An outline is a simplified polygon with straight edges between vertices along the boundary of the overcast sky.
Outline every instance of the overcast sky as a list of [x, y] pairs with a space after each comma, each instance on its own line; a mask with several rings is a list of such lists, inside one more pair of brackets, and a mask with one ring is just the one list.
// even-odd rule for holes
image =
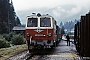
[[16, 13], [20, 19], [21, 23], [24, 24], [25, 24], [25, 22], [26, 16], [31, 15], [33, 12], [38, 13], [44, 14], [48, 14], [54, 17], [55, 19], [56, 21], [57, 19], [58, 24], [58, 26], [61, 21], [63, 22], [70, 21], [74, 21], [76, 19], [80, 19], [80, 16], [83, 15], [87, 14], [89, 12], [90, 8], [90, 0], [13, 0], [14, 10], [15, 8]]

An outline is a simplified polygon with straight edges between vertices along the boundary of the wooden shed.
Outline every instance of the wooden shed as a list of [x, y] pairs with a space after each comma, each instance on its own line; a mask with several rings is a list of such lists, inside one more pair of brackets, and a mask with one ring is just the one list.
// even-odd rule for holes
[[17, 34], [21, 34], [25, 36], [25, 27], [14, 26], [12, 30], [14, 32]]

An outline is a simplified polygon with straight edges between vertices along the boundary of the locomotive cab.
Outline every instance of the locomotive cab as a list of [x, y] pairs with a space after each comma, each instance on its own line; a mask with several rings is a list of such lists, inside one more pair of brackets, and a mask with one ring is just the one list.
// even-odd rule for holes
[[56, 40], [56, 26], [55, 21], [53, 17], [48, 15], [43, 15], [39, 16], [35, 15], [30, 15], [32, 16], [27, 16], [26, 21], [26, 40], [28, 47], [28, 49], [37, 48], [41, 48], [41, 47], [45, 48], [49, 48], [55, 44]]

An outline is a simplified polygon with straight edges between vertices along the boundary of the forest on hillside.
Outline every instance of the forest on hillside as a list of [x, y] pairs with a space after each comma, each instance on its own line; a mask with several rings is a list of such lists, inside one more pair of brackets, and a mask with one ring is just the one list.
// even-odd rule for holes
[[76, 24], [79, 20], [74, 19], [76, 20], [72, 21], [67, 21], [63, 23], [64, 22], [60, 22], [60, 25], [59, 25], [62, 29], [66, 30], [65, 29], [68, 31], [72, 31], [70, 30], [74, 29], [75, 22]]
[[0, 34], [5, 33], [9, 33], [12, 29], [14, 26], [21, 25], [19, 18], [16, 14], [16, 12], [15, 12], [12, 0], [0, 0]]

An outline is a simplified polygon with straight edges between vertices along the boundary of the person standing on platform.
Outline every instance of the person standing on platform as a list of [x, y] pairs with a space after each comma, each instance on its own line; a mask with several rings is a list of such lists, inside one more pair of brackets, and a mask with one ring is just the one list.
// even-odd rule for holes
[[67, 46], [70, 46], [70, 38], [68, 34], [66, 35], [67, 41]]

